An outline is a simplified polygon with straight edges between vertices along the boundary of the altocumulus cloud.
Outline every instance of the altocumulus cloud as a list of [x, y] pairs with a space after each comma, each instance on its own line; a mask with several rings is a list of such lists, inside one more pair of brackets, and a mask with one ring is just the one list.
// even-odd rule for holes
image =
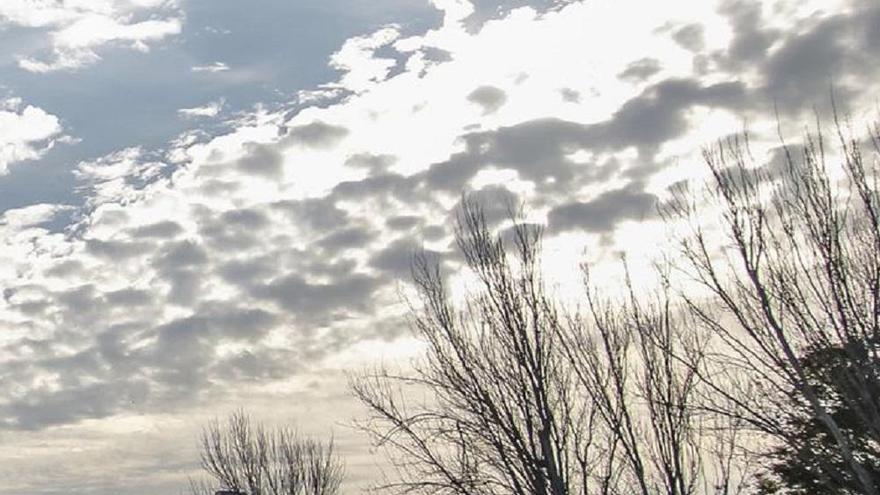
[[160, 0], [116, 0], [85, 2], [37, 2], [30, 0], [8, 0], [0, 3], [0, 24], [36, 30], [44, 34], [45, 43], [27, 48], [31, 51], [16, 54], [20, 67], [28, 71], [41, 73], [54, 71], [79, 69], [100, 60], [99, 49], [110, 44], [124, 45], [139, 51], [148, 51], [151, 44], [180, 33], [182, 28], [182, 14], [176, 1]]
[[63, 130], [61, 123], [57, 117], [40, 108], [26, 104], [19, 99], [10, 98], [0, 102], [0, 175], [7, 174], [9, 166], [13, 163], [37, 159], [58, 142], [64, 142], [72, 139], [62, 134]]
[[[349, 40], [329, 62], [342, 72], [337, 81], [317, 90], [334, 91], [338, 99], [297, 111], [261, 109], [240, 118], [230, 132], [212, 137], [194, 132], [161, 150], [127, 149], [78, 165], [77, 172], [86, 202], [65, 232], [50, 231], [44, 223], [68, 207], [48, 205], [6, 213], [0, 225], [6, 249], [0, 252], [2, 351], [0, 421], [10, 429], [34, 430], [106, 427], [133, 417], [204, 411], [210, 401], [277, 396], [279, 387], [303, 400], [325, 393], [295, 385], [309, 373], [343, 366], [357, 350], [379, 344], [393, 354], [402, 340], [398, 291], [413, 251], [421, 248], [452, 269], [457, 266], [447, 225], [463, 189], [473, 191], [491, 203], [492, 221], [502, 225], [506, 204], [525, 199], [537, 221], [549, 225], [547, 247], [557, 264], [548, 270], [568, 271], [586, 244], [605, 254], [628, 248], [646, 256], [654, 242], [632, 243], [631, 231], [652, 232], [654, 203], [671, 184], [698, 176], [701, 144], [740, 130], [743, 117], [754, 124], [757, 148], [773, 123], [773, 97], [790, 116], [809, 111], [825, 91], [819, 85], [789, 92], [790, 75], [807, 60], [806, 77], [835, 70], [841, 76], [840, 97], [848, 106], [873, 99], [880, 9], [867, 4], [783, 2], [773, 12], [757, 3], [644, 6], [644, 2], [573, 2], [502, 10], [497, 19], [497, 2], [433, 1], [446, 15], [441, 27], [406, 38], [395, 25]], [[144, 45], [170, 36], [177, 10], [171, 2], [137, 2], [141, 10], [155, 9], [167, 26], [139, 39]], [[60, 37], [48, 63], [62, 67], [67, 53], [84, 65], [100, 44], [96, 41], [69, 48]], [[18, 143], [36, 153], [62, 132], [56, 120]], [[60, 32], [75, 22], [61, 14], [27, 22]], [[125, 24], [123, 1], [95, 14]], [[9, 118], [24, 118], [26, 109], [8, 110]], [[631, 17], [634, 7], [658, 10]], [[326, 385], [341, 394], [339, 381]]]

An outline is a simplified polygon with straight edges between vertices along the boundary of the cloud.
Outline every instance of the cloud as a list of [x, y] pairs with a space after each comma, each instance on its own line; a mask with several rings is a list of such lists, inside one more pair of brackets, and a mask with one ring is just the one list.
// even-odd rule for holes
[[633, 184], [623, 188], [604, 192], [594, 199], [586, 202], [574, 202], [561, 205], [553, 209], [549, 214], [548, 219], [550, 228], [559, 231], [579, 229], [597, 233], [607, 233], [613, 230], [623, 220], [644, 220], [651, 216], [655, 207], [657, 200], [655, 195], [641, 191], [637, 185]]
[[133, 2], [126, 0], [112, 0], [97, 2], [32, 2], [28, 0], [8, 0], [0, 4], [0, 25], [5, 24], [41, 30], [47, 34], [49, 56], [24, 54], [19, 54], [19, 66], [27, 71], [41, 73], [63, 70], [75, 70], [94, 63], [102, 59], [96, 50], [107, 45], [126, 46], [137, 51], [148, 51], [151, 44], [178, 34], [182, 31], [182, 16], [174, 3], [161, 0], [148, 0]]
[[189, 108], [183, 108], [178, 110], [178, 114], [182, 117], [187, 118], [213, 118], [220, 114], [225, 104], [225, 100], [221, 98], [221, 99], [202, 106]]
[[210, 64], [193, 66], [191, 69], [192, 72], [200, 72], [211, 73], [224, 72], [230, 70], [229, 66], [227, 64], [218, 61]]
[[643, 81], [658, 73], [661, 69], [660, 62], [654, 58], [646, 57], [630, 63], [624, 71], [619, 74], [620, 79], [631, 80], [637, 82]]
[[0, 176], [8, 173], [10, 165], [18, 162], [35, 160], [40, 158], [58, 142], [69, 142], [70, 138], [63, 135], [63, 127], [57, 116], [48, 113], [43, 109], [30, 105], [25, 105], [20, 99], [7, 99], [0, 102]]
[[[834, 68], [837, 59], [866, 89], [849, 95], [858, 101], [875, 88], [870, 78], [875, 32], [851, 14], [798, 17], [798, 32], [779, 31], [779, 16], [749, 13], [749, 6], [715, 13], [717, 5], [575, 2], [554, 6], [547, 2], [474, 2], [434, 0], [447, 16], [442, 27], [404, 38], [396, 26], [349, 40], [332, 59], [340, 79], [318, 90], [336, 95], [310, 107], [301, 98], [273, 110], [258, 110], [219, 130], [198, 119], [190, 123], [205, 130], [184, 136], [165, 149], [128, 148], [77, 164], [75, 173], [85, 204], [74, 211], [63, 205], [37, 205], [5, 213], [2, 219], [0, 326], [0, 421], [10, 429], [85, 431], [164, 414], [214, 414], [218, 404], [303, 393], [286, 404], [313, 403], [317, 393], [341, 395], [341, 384], [322, 392], [306, 389], [311, 376], [343, 364], [343, 356], [370, 345], [401, 354], [398, 288], [406, 283], [412, 254], [421, 248], [449, 266], [450, 220], [464, 189], [486, 202], [492, 226], [504, 231], [508, 203], [525, 200], [538, 223], [545, 222], [554, 265], [577, 266], [582, 246], [600, 243], [595, 252], [600, 258], [631, 229], [649, 238], [629, 245], [655, 246], [649, 235], [656, 199], [672, 182], [693, 178], [699, 168], [699, 145], [739, 130], [743, 113], [762, 130], [773, 116], [759, 113], [753, 98], [787, 88], [793, 92], [782, 108], [802, 108], [816, 87], [794, 88], [786, 76], [807, 61], [818, 65], [798, 73], [805, 78]], [[62, 133], [60, 121], [21, 106], [0, 113], [17, 124], [24, 118], [51, 124], [14, 141], [38, 154]], [[140, 22], [152, 7], [160, 20], [178, 16], [175, 9], [142, 0], [130, 17], [118, 17], [120, 24]], [[75, 21], [47, 9], [32, 28], [57, 31]], [[757, 52], [743, 41], [749, 19], [766, 38]], [[68, 214], [73, 223], [52, 233], [44, 225]], [[123, 3], [102, 2], [106, 9], [95, 14], [115, 18]], [[94, 53], [121, 40], [81, 45]], [[705, 72], [694, 71], [696, 57], [705, 58]], [[636, 7], [649, 10], [650, 15], [631, 16]]]
[[321, 121], [316, 121], [311, 123], [292, 127], [288, 130], [287, 139], [290, 142], [313, 148], [329, 148], [336, 144], [349, 133], [348, 129], [340, 126], [331, 125]]
[[342, 75], [338, 82], [323, 86], [328, 89], [340, 89], [357, 93], [365, 91], [388, 76], [391, 70], [396, 64], [395, 59], [375, 57], [376, 52], [381, 48], [389, 45], [400, 37], [399, 26], [387, 26], [367, 36], [355, 37], [347, 40], [340, 50], [333, 54], [330, 59], [330, 66], [340, 71]]
[[483, 108], [483, 114], [488, 115], [494, 113], [503, 106], [507, 99], [506, 93], [497, 87], [485, 85], [476, 89], [468, 95], [468, 101], [472, 102], [479, 105]]
[[703, 50], [705, 46], [705, 28], [700, 24], [694, 23], [683, 26], [677, 29], [672, 36], [675, 41], [688, 50], [695, 52], [699, 52]]

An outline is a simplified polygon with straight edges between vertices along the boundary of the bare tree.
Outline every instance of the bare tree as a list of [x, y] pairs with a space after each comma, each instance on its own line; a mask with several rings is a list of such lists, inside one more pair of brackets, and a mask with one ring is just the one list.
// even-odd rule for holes
[[244, 412], [240, 411], [231, 415], [224, 424], [216, 420], [204, 428], [201, 438], [201, 466], [212, 481], [202, 480], [191, 482], [191, 490], [194, 494], [211, 494], [218, 484], [223, 488], [249, 495], [337, 495], [344, 476], [344, 467], [334, 450], [333, 441], [325, 443], [299, 436], [293, 429], [283, 427], [272, 429], [256, 423]]
[[459, 307], [453, 304], [439, 266], [424, 255], [415, 256], [413, 275], [422, 301], [412, 307], [412, 325], [427, 346], [427, 353], [410, 375], [397, 375], [385, 369], [353, 380], [352, 389], [373, 415], [364, 426], [390, 453], [397, 472], [382, 488], [404, 493], [493, 494], [541, 495], [596, 494], [689, 495], [695, 493], [732, 493], [730, 443], [706, 449], [702, 418], [698, 418], [690, 404], [695, 388], [694, 371], [674, 360], [671, 347], [685, 345], [673, 309], [661, 297], [656, 304], [639, 304], [633, 294], [629, 303], [588, 298], [590, 312], [584, 316], [563, 311], [545, 289], [540, 267], [541, 229], [511, 217], [510, 244], [491, 231], [479, 205], [465, 197], [457, 216], [456, 239], [466, 264], [476, 280]]
[[563, 347], [582, 391], [589, 398], [598, 418], [593, 430], [602, 432], [611, 441], [603, 460], [605, 472], [616, 473], [616, 479], [601, 488], [600, 493], [636, 493], [647, 495], [733, 494], [743, 491], [748, 469], [737, 454], [737, 436], [740, 431], [735, 422], [713, 414], [704, 414], [698, 403], [702, 395], [694, 368], [680, 361], [678, 356], [687, 355], [692, 362], [700, 362], [706, 355], [705, 343], [688, 330], [692, 322], [673, 301], [665, 274], [660, 271], [663, 284], [660, 290], [637, 295], [627, 275], [624, 281], [629, 295], [625, 300], [603, 299], [587, 279], [587, 313], [579, 317], [578, 322], [563, 329]]
[[[878, 197], [880, 127], [871, 128], [874, 156], [865, 156], [865, 147], [841, 121], [835, 119], [840, 167], [833, 167], [828, 157], [833, 153], [818, 125], [799, 152], [783, 143], [783, 166], [756, 166], [750, 152], [748, 136], [726, 140], [703, 154], [713, 176], [707, 191], [708, 204], [678, 194], [666, 213], [671, 220], [684, 220], [690, 227], [679, 243], [684, 256], [683, 271], [709, 294], [682, 294], [705, 334], [713, 337], [711, 357], [690, 365], [699, 378], [719, 399], [714, 411], [738, 418], [782, 444], [798, 449], [798, 438], [786, 427], [792, 399], [804, 403], [812, 416], [827, 432], [842, 463], [818, 462], [821, 477], [836, 484], [854, 483], [854, 493], [880, 494], [880, 480], [873, 478], [866, 466], [877, 462], [864, 457], [875, 450], [860, 448], [819, 393], [820, 380], [810, 376], [802, 358], [817, 349], [832, 348], [845, 352], [848, 364], [837, 369], [848, 393], [841, 396], [875, 447], [880, 441], [880, 397], [874, 394], [880, 379], [880, 208]], [[721, 209], [720, 242], [704, 220], [705, 204]]]
[[[573, 394], [572, 379], [558, 346], [559, 315], [541, 285], [538, 267], [540, 231], [518, 222], [513, 231], [516, 259], [508, 253], [502, 240], [491, 234], [479, 205], [464, 199], [464, 207], [459, 211], [456, 235], [463, 258], [477, 277], [480, 290], [470, 295], [461, 312], [452, 306], [440, 268], [424, 255], [416, 255], [412, 274], [422, 299], [422, 308], [413, 310], [412, 325], [427, 344], [427, 356], [417, 366], [413, 376], [396, 376], [385, 370], [353, 380], [353, 391], [374, 415], [367, 427], [383, 445], [392, 447], [399, 478], [384, 486], [398, 491], [467, 494], [509, 493], [562, 495], [582, 481], [576, 451], [587, 448], [589, 438], [582, 438], [583, 424], [589, 420], [580, 398]], [[431, 394], [427, 400], [416, 404], [399, 386], [418, 385]]]

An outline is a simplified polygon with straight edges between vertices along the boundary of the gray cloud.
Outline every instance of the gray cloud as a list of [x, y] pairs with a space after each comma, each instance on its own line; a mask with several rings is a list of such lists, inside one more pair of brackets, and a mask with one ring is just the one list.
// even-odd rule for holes
[[396, 198], [405, 202], [410, 202], [416, 200], [415, 188], [418, 182], [418, 177], [408, 177], [390, 172], [377, 174], [360, 181], [349, 181], [341, 182], [334, 187], [330, 197], [337, 199], [346, 199], [351, 200], [385, 195]]
[[205, 265], [208, 261], [208, 252], [200, 245], [194, 241], [189, 240], [170, 243], [161, 250], [154, 263], [154, 266], [161, 271], [165, 272]]
[[310, 283], [297, 272], [276, 278], [267, 284], [257, 286], [252, 289], [252, 295], [260, 299], [271, 301], [305, 321], [320, 322], [327, 318], [333, 318], [366, 311], [372, 307], [373, 291], [379, 287], [381, 281], [375, 278], [359, 274], [350, 274], [347, 278], [329, 283]]
[[580, 92], [571, 88], [560, 88], [560, 94], [563, 100], [564, 101], [570, 103], [576, 103], [580, 102], [581, 96]]
[[86, 241], [86, 248], [89, 253], [97, 257], [118, 261], [142, 255], [148, 252], [150, 248], [150, 244], [142, 242], [107, 241], [96, 239], [90, 239]]
[[621, 79], [637, 82], [645, 81], [660, 71], [662, 68], [658, 60], [650, 57], [646, 57], [635, 61], [629, 64], [625, 70], [621, 72], [618, 76]]
[[136, 402], [142, 402], [149, 392], [149, 384], [143, 380], [133, 380], [129, 382], [106, 382], [52, 391], [48, 390], [32, 390], [27, 398], [2, 405], [0, 409], [6, 418], [5, 423], [7, 427], [29, 430], [39, 429], [54, 425], [66, 424], [89, 418], [103, 418], [111, 415], [121, 408]]
[[626, 220], [640, 220], [649, 217], [653, 214], [657, 199], [655, 195], [644, 192], [637, 184], [631, 184], [627, 187], [606, 192], [587, 202], [574, 202], [565, 204], [553, 209], [548, 216], [549, 227], [556, 232], [569, 230], [580, 229], [588, 232], [605, 233], [612, 231], [619, 222]]
[[493, 86], [480, 86], [471, 92], [466, 99], [471, 102], [480, 105], [483, 109], [483, 115], [488, 115], [494, 113], [506, 103], [507, 99], [506, 93], [502, 90]]
[[510, 168], [517, 171], [521, 178], [532, 181], [544, 191], [561, 191], [568, 187], [578, 187], [608, 175], [618, 162], [609, 161], [603, 167], [578, 164], [572, 161], [569, 155], [579, 150], [599, 152], [619, 151], [633, 146], [639, 151], [643, 169], [636, 175], [643, 175], [660, 166], [651, 161], [662, 144], [683, 134], [688, 126], [686, 111], [696, 105], [726, 108], [739, 108], [744, 102], [747, 94], [745, 86], [737, 81], [704, 86], [692, 79], [668, 79], [651, 86], [639, 95], [628, 101], [608, 120], [594, 124], [582, 124], [554, 118], [537, 119], [491, 131], [473, 133], [463, 136], [465, 150], [451, 156], [449, 160], [431, 165], [427, 171], [416, 177], [430, 190], [444, 190], [458, 194], [479, 170], [489, 167]]
[[377, 234], [368, 228], [357, 226], [352, 226], [337, 231], [327, 235], [318, 240], [315, 244], [325, 250], [332, 253], [337, 253], [345, 249], [360, 247], [364, 247], [377, 237]]
[[695, 53], [703, 50], [705, 45], [704, 32], [704, 27], [699, 24], [688, 24], [678, 29], [673, 33], [672, 38], [681, 46]]
[[385, 171], [398, 160], [396, 156], [383, 154], [360, 153], [349, 157], [346, 161], [346, 165], [354, 167], [367, 169], [371, 175], [376, 175]]
[[342, 227], [348, 223], [349, 217], [347, 212], [337, 207], [333, 198], [316, 198], [297, 201], [281, 201], [270, 204], [270, 208], [283, 213], [291, 219], [301, 225], [320, 232], [324, 232]]
[[276, 268], [275, 261], [272, 257], [263, 256], [258, 258], [244, 259], [246, 260], [237, 259], [226, 262], [217, 268], [217, 273], [224, 281], [237, 286], [248, 286], [252, 285], [258, 281], [268, 279], [273, 275]]
[[219, 214], [213, 211], [202, 211], [198, 213], [199, 223], [199, 232], [203, 237], [208, 248], [224, 251], [240, 251], [257, 247], [268, 239], [263, 235], [265, 229], [270, 225], [270, 219], [266, 213], [256, 208], [242, 208], [229, 210]]
[[[480, 189], [467, 193], [467, 199], [480, 205], [487, 222], [491, 225], [495, 225], [503, 221], [510, 219], [511, 215], [515, 215], [521, 205], [521, 201], [519, 197], [502, 185], [488, 185]], [[460, 201], [453, 209], [451, 213], [454, 214], [462, 209], [462, 205]], [[454, 216], [449, 219], [448, 223], [451, 225], [455, 221]]]
[[422, 220], [421, 217], [413, 215], [401, 215], [388, 218], [385, 221], [385, 226], [393, 230], [400, 231], [404, 231], [409, 230], [420, 224]]
[[137, 238], [167, 239], [180, 235], [183, 231], [182, 227], [178, 224], [172, 221], [162, 221], [156, 223], [136, 228], [131, 233], [132, 237]]
[[749, 0], [729, 0], [721, 4], [720, 12], [727, 16], [734, 32], [734, 38], [721, 61], [731, 69], [738, 69], [747, 64], [752, 64], [761, 60], [766, 56], [769, 49], [777, 40], [781, 33], [765, 27], [762, 18], [761, 3]]
[[[852, 15], [838, 15], [824, 19], [807, 32], [786, 38], [766, 60], [762, 68], [765, 79], [764, 92], [782, 109], [791, 112], [803, 110], [827, 100], [832, 86], [845, 111], [851, 100], [864, 91], [877, 72], [880, 37], [874, 34], [880, 25], [880, 7], [875, 6]], [[856, 77], [856, 85], [849, 82], [852, 77]]]
[[321, 121], [316, 121], [309, 124], [289, 128], [287, 133], [283, 141], [284, 144], [297, 144], [312, 148], [324, 149], [332, 147], [348, 135], [349, 131], [343, 127], [331, 125]]
[[870, 87], [878, 72], [877, 55], [880, 44], [880, 6], [870, 3], [856, 6], [851, 12], [815, 17], [796, 29], [784, 32], [766, 27], [761, 12], [761, 3], [743, 0], [726, 2], [720, 11], [728, 18], [734, 33], [733, 41], [725, 52], [715, 54], [714, 59], [731, 72], [754, 68], [762, 80], [749, 97], [753, 110], [765, 111], [775, 105], [780, 111], [793, 115], [819, 106], [827, 107], [832, 86], [837, 102], [844, 111]]
[[139, 306], [144, 306], [153, 303], [153, 293], [150, 291], [129, 288], [111, 292], [108, 292], [105, 296], [107, 303], [114, 306], [128, 307]]
[[425, 250], [417, 240], [410, 238], [401, 238], [394, 241], [376, 253], [370, 260], [370, 264], [373, 268], [385, 272], [390, 275], [395, 279], [401, 281], [406, 281], [410, 280], [413, 260], [416, 254], [427, 256], [429, 263], [439, 263], [443, 257], [441, 253], [430, 250]]
[[283, 158], [275, 145], [265, 144], [249, 143], [245, 146], [246, 154], [236, 162], [236, 168], [246, 173], [251, 174], [264, 176], [270, 178], [279, 178], [282, 172]]

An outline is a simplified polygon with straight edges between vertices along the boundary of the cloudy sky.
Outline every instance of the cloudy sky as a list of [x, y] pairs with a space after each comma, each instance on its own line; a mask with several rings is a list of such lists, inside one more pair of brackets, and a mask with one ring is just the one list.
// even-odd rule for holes
[[410, 256], [419, 246], [439, 252], [454, 271], [449, 219], [464, 190], [483, 198], [491, 215], [501, 215], [506, 200], [524, 200], [532, 218], [547, 225], [548, 271], [562, 294], [578, 290], [565, 278], [579, 260], [603, 263], [623, 251], [648, 260], [665, 234], [653, 207], [672, 184], [701, 179], [700, 146], [749, 127], [761, 160], [773, 160], [777, 115], [784, 133], [796, 138], [815, 111], [827, 117], [832, 89], [839, 106], [857, 122], [877, 116], [880, 7], [868, 0], [705, 1], [655, 2], [636, 0], [1, 0], [0, 5], [0, 419], [0, 494], [178, 494], [197, 465], [196, 434], [206, 420], [244, 405], [261, 419], [294, 422], [309, 433], [334, 434], [349, 462], [349, 491], [370, 483], [375, 463], [365, 439], [347, 425], [361, 412], [346, 393], [345, 373], [384, 360], [400, 360], [419, 352], [402, 319]]

